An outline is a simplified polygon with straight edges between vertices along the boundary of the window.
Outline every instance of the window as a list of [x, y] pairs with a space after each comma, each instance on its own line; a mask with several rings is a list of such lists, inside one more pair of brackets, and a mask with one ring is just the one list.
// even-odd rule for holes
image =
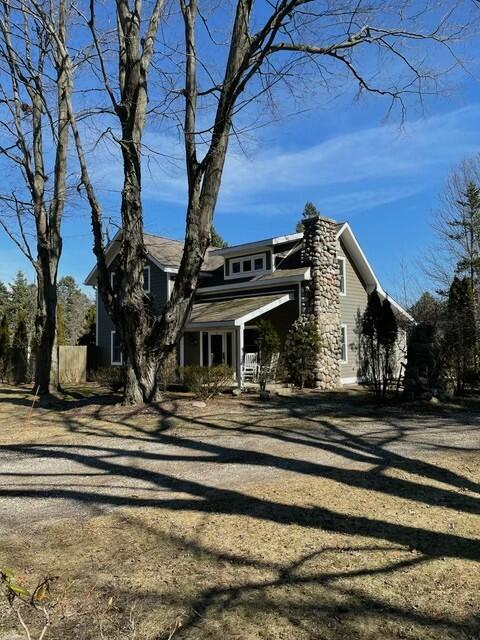
[[345, 258], [339, 256], [338, 261], [339, 268], [340, 286], [340, 294], [342, 295], [346, 295], [346, 272], [345, 265], [346, 263]]
[[258, 273], [266, 271], [266, 253], [236, 258], [230, 260], [230, 268], [229, 275], [224, 276], [227, 278], [241, 277], [243, 275], [250, 275], [254, 272]]
[[143, 288], [146, 293], [150, 293], [150, 266], [146, 266], [143, 271]]
[[121, 343], [120, 338], [118, 334], [115, 330], [111, 330], [111, 365], [123, 365], [123, 355]]
[[348, 355], [347, 332], [347, 325], [341, 325], [340, 330], [341, 334], [340, 335], [340, 359], [341, 363], [348, 363]]

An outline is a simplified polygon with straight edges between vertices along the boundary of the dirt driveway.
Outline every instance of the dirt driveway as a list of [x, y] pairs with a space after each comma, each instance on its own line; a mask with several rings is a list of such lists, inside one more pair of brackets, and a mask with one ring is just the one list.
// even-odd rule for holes
[[[24, 390], [0, 388], [0, 566], [10, 567], [30, 586], [45, 574], [59, 576], [52, 598], [61, 603], [47, 636], [52, 640], [133, 640], [225, 640], [478, 640], [480, 636], [480, 517], [480, 411], [474, 401], [458, 406], [374, 409], [361, 393], [308, 394], [301, 398], [277, 398], [263, 404], [251, 397], [225, 398], [199, 408], [180, 395], [152, 409], [130, 410], [112, 404], [112, 398], [72, 390], [57, 407], [36, 407], [29, 420], [30, 396]], [[0, 597], [0, 638], [16, 638], [21, 631], [16, 616]], [[32, 613], [31, 623], [40, 635], [41, 623]]]
[[363, 398], [346, 394], [338, 396], [308, 394], [302, 398], [280, 398], [264, 403], [246, 397], [241, 399], [224, 398], [199, 409], [188, 399], [178, 398], [152, 410], [131, 410], [112, 404], [108, 397], [89, 398], [68, 396], [63, 409], [35, 408], [28, 423], [30, 396], [26, 392], [4, 388], [0, 392], [0, 528], [5, 531], [38, 521], [56, 518], [98, 515], [117, 507], [134, 506], [143, 507], [169, 505], [175, 508], [187, 507], [192, 501], [206, 502], [238, 487], [267, 481], [285, 483], [297, 475], [330, 478], [343, 485], [393, 491], [415, 500], [418, 486], [392, 482], [389, 470], [410, 471], [435, 483], [430, 490], [432, 500], [448, 500], [444, 485], [451, 485], [463, 492], [465, 502], [477, 487], [442, 468], [428, 463], [429, 456], [480, 451], [480, 415], [474, 411], [435, 409], [421, 412], [402, 409], [379, 410], [365, 404]]

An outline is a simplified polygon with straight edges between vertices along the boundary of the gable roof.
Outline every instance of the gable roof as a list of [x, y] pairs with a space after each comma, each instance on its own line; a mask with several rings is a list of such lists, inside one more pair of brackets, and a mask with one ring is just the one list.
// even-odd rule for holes
[[[145, 245], [149, 259], [160, 268], [167, 272], [176, 272], [179, 268], [183, 253], [184, 242], [160, 236], [144, 233], [144, 239]], [[223, 266], [223, 257], [211, 255], [213, 249], [209, 248], [207, 251], [204, 262], [202, 266], [202, 272], [211, 272]], [[120, 249], [120, 242], [121, 230], [114, 237], [106, 249], [107, 267], [111, 264], [117, 255]], [[85, 285], [95, 285], [96, 281], [97, 267], [95, 266], [88, 275], [85, 281]]]
[[348, 223], [337, 224], [337, 240], [341, 239], [361, 276], [367, 288], [367, 292], [370, 293], [376, 289], [379, 295], [385, 299], [388, 299], [392, 306], [410, 322], [415, 322], [414, 318], [395, 300], [383, 289], [378, 278], [372, 268], [350, 226]]

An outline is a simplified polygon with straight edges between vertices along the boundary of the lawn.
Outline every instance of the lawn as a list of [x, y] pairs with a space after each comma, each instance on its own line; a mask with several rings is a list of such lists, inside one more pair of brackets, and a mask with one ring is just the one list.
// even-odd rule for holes
[[[479, 608], [480, 578], [479, 473], [480, 419], [476, 401], [459, 405], [374, 408], [363, 393], [308, 394], [262, 402], [253, 397], [221, 398], [200, 409], [184, 396], [172, 396], [156, 408], [133, 410], [112, 404], [112, 398], [93, 389], [73, 390], [55, 405], [35, 407], [30, 418], [30, 398], [26, 391], [4, 387], [0, 389], [0, 566], [12, 568], [29, 585], [47, 574], [58, 576], [50, 598], [58, 602], [46, 638], [85, 640], [104, 638], [111, 640], [216, 639], [363, 639], [478, 639], [480, 635]], [[4, 601], [0, 614], [0, 640], [21, 638], [19, 624]]]

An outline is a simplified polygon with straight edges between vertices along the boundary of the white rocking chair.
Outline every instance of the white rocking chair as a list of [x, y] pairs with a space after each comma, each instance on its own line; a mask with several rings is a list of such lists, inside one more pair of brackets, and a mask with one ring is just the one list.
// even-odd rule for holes
[[244, 353], [243, 372], [243, 376], [245, 381], [249, 381], [253, 382], [257, 379], [258, 373], [258, 353]]

